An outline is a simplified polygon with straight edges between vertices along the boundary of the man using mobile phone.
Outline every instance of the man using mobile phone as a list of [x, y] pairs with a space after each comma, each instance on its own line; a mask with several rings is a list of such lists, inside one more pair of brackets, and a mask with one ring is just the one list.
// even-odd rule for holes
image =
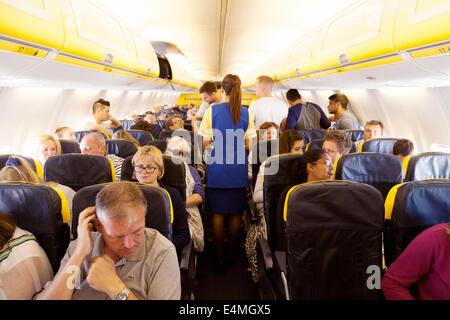
[[[61, 299], [102, 300], [106, 299], [119, 300], [131, 300], [146, 299], [159, 300], [180, 299], [181, 291], [179, 268], [176, 251], [174, 245], [155, 229], [145, 228], [145, 217], [147, 204], [143, 194], [135, 184], [126, 181], [112, 183], [102, 189], [98, 194], [96, 200], [96, 206], [87, 208], [79, 214], [78, 238], [70, 244], [59, 270], [55, 277], [36, 298], [40, 299]], [[92, 232], [93, 224], [99, 232]]]

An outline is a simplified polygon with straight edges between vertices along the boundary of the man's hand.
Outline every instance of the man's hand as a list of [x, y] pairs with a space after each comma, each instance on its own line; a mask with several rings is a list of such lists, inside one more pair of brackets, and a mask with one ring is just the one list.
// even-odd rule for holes
[[98, 291], [106, 293], [111, 299], [115, 299], [116, 294], [126, 288], [125, 284], [121, 280], [116, 273], [115, 266], [113, 260], [107, 255], [92, 258], [92, 262], [87, 273], [87, 281], [90, 287]]
[[80, 255], [83, 259], [92, 252], [93, 246], [93, 240], [91, 234], [93, 227], [93, 220], [96, 219], [95, 207], [88, 207], [80, 213], [78, 226], [77, 229], [78, 236], [76, 249], [76, 253]]

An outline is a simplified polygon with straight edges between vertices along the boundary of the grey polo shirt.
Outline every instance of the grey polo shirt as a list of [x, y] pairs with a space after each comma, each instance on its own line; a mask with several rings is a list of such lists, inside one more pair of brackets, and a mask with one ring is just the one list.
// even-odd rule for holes
[[[146, 228], [144, 234], [144, 239], [133, 256], [129, 259], [123, 258], [115, 264], [116, 272], [125, 285], [140, 299], [145, 300], [178, 300], [181, 296], [180, 274], [176, 250], [172, 243], [155, 229]], [[94, 243], [92, 253], [82, 262], [79, 284], [74, 290], [72, 300], [105, 300], [109, 299], [108, 295], [102, 292], [97, 291], [90, 287], [86, 280], [87, 271], [94, 257], [104, 255], [104, 247], [105, 243], [101, 234], [97, 232], [92, 232], [92, 235]], [[65, 256], [61, 262], [60, 271], [75, 251], [77, 240], [71, 242]]]
[[347, 110], [341, 115], [341, 117], [340, 118], [336, 120], [336, 130], [340, 130], [353, 129], [357, 130], [361, 129], [361, 126], [358, 119], [357, 118], [354, 114]]

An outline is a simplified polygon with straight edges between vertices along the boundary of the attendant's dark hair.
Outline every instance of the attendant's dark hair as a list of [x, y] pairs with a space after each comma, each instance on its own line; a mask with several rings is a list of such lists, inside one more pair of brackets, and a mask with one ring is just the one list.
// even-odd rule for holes
[[231, 74], [227, 74], [224, 78], [222, 82], [222, 87], [229, 98], [230, 110], [233, 122], [236, 126], [240, 119], [241, 109], [242, 94], [241, 89], [241, 82], [240, 78], [236, 75]]

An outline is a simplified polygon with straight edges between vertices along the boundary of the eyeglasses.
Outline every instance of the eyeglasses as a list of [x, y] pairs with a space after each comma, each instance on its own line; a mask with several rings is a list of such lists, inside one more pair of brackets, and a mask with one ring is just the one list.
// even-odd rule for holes
[[134, 166], [134, 168], [137, 173], [141, 173], [145, 170], [147, 173], [152, 174], [154, 173], [157, 168], [155, 167], [136, 166]]

